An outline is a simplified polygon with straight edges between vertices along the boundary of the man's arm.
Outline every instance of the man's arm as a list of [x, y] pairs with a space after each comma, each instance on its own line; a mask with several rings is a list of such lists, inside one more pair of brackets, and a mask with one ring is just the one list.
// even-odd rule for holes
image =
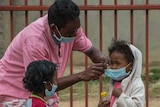
[[64, 77], [58, 78], [57, 82], [58, 86], [57, 91], [61, 90], [73, 85], [74, 84], [78, 82], [83, 81], [95, 80], [99, 78], [99, 76], [103, 74], [104, 70], [104, 63], [98, 63], [94, 64], [89, 67], [85, 70], [81, 72], [71, 75]]
[[95, 63], [103, 63], [108, 64], [109, 62], [109, 58], [99, 50], [97, 48], [93, 47], [92, 47], [90, 51], [85, 54]]
[[94, 63], [94, 64], [90, 66], [90, 67], [83, 71], [75, 74], [60, 78], [58, 78], [57, 84], [58, 82], [58, 87], [57, 91], [61, 90], [73, 85], [74, 84], [78, 82], [83, 81], [95, 80], [99, 78], [99, 76], [103, 74], [104, 73], [104, 69], [107, 67], [108, 61], [108, 57], [105, 55], [100, 51], [94, 47], [92, 47], [92, 48], [89, 53], [88, 51], [86, 54]]

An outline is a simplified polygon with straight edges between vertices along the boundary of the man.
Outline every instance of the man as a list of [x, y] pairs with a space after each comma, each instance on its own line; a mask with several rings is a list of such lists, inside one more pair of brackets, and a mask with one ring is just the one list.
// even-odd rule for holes
[[[23, 29], [14, 39], [10, 44], [0, 62], [0, 101], [2, 106], [6, 106], [11, 104], [20, 105], [24, 105], [24, 104], [30, 95], [30, 93], [23, 88], [22, 78], [24, 77], [25, 71], [29, 63], [36, 60], [47, 60], [58, 64], [58, 81], [57, 79], [58, 86], [57, 91], [64, 89], [78, 82], [83, 81], [88, 81], [94, 79], [98, 79], [101, 74], [103, 74], [105, 66], [108, 61], [107, 57], [94, 47], [92, 45], [91, 41], [87, 38], [82, 29], [80, 25], [80, 21], [79, 16], [80, 11], [78, 7], [75, 3], [70, 0], [56, 0], [51, 6], [48, 11], [48, 14], [38, 19]], [[68, 59], [72, 51], [79, 51], [84, 53], [95, 63], [85, 70], [76, 74], [71, 75], [64, 77], [63, 76]], [[54, 104], [53, 107], [58, 107], [58, 97], [56, 93], [52, 98], [48, 99], [50, 105]]]

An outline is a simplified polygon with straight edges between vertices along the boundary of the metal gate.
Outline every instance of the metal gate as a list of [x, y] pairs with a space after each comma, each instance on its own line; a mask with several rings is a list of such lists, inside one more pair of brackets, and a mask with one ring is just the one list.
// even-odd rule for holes
[[[146, 96], [146, 107], [148, 107], [148, 84], [149, 64], [149, 15], [149, 11], [152, 10], [160, 10], [160, 3], [151, 3], [151, 0], [138, 0], [142, 1], [139, 3], [138, 1], [134, 0], [108, 0], [109, 1], [111, 2], [107, 3], [107, 0], [99, 0], [95, 1], [96, 3], [95, 4], [91, 3], [92, 0], [85, 0], [81, 0], [81, 4], [78, 4], [81, 11], [84, 15], [84, 22], [83, 20], [84, 26], [84, 30], [87, 35], [89, 31], [88, 27], [90, 23], [88, 21], [88, 17], [89, 17], [88, 13], [91, 11], [96, 11], [98, 14], [98, 18], [97, 22], [99, 27], [96, 28], [99, 29], [99, 34], [98, 40], [99, 38], [98, 46], [101, 51], [103, 51], [103, 46], [104, 42], [103, 40], [105, 36], [104, 37], [103, 30], [103, 19], [104, 11], [112, 11], [113, 15], [113, 26], [114, 38], [118, 38], [119, 33], [118, 32], [119, 27], [118, 26], [118, 12], [121, 11], [128, 11], [129, 15], [129, 20], [130, 18], [129, 25], [130, 32], [129, 35], [129, 41], [134, 44], [134, 21], [135, 23], [134, 16], [134, 11], [139, 11], [143, 10], [145, 23], [145, 33], [144, 38], [145, 47], [144, 56], [145, 61], [144, 62], [145, 76]], [[10, 41], [14, 38], [15, 32], [14, 20], [15, 20], [13, 16], [15, 11], [23, 11], [25, 15], [25, 26], [26, 26], [30, 23], [29, 20], [29, 15], [28, 15], [30, 11], [35, 11], [39, 12], [39, 14], [41, 17], [48, 8], [50, 4], [44, 4], [44, 0], [39, 0], [39, 4], [33, 5], [29, 4], [29, 0], [24, 0], [22, 5], [16, 4], [15, 5], [14, 0], [9, 0], [7, 5], [5, 4], [0, 4], [0, 12], [9, 12], [10, 20], [8, 20], [10, 23]], [[85, 107], [88, 107], [88, 84], [86, 81], [85, 86]], [[73, 107], [73, 99], [72, 86], [70, 89], [70, 107]], [[70, 60], [70, 74], [74, 73], [73, 72], [73, 57], [71, 57]], [[84, 56], [85, 58], [85, 69], [88, 65], [88, 60], [86, 56]], [[100, 81], [100, 93], [102, 90], [102, 76], [99, 81]], [[79, 0], [72, 0], [76, 2]]]

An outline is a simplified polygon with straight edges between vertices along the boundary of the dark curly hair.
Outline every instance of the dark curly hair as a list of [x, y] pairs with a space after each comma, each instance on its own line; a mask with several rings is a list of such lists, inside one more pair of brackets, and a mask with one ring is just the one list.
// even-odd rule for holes
[[126, 58], [126, 60], [127, 58], [129, 62], [133, 62], [134, 61], [134, 57], [132, 52], [129, 46], [129, 43], [123, 40], [117, 40], [113, 39], [110, 46], [108, 47], [109, 55], [109, 56], [115, 51], [119, 52], [125, 56]]
[[49, 25], [53, 23], [57, 26], [59, 30], [62, 28], [64, 28], [67, 23], [68, 22], [74, 20], [78, 18], [80, 13], [79, 7], [71, 0], [56, 0], [50, 7], [48, 11], [48, 21]]
[[53, 63], [46, 60], [37, 60], [39, 61], [34, 61], [29, 64], [26, 71], [25, 76], [25, 77], [23, 78], [24, 88], [29, 90], [31, 92], [35, 93], [39, 93], [43, 91], [45, 89], [43, 81], [50, 82], [48, 81], [53, 82], [52, 77], [53, 79], [53, 74], [56, 72], [57, 66]]

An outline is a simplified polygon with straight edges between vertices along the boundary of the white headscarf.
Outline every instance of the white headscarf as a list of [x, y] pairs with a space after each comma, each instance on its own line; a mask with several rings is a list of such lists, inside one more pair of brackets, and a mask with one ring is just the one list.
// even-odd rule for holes
[[133, 66], [132, 71], [128, 78], [127, 78], [122, 81], [123, 87], [124, 91], [125, 90], [130, 82], [131, 81], [133, 81], [133, 78], [141, 78], [142, 68], [142, 55], [139, 49], [134, 46], [131, 44], [129, 44], [129, 46], [133, 54], [134, 58]]

